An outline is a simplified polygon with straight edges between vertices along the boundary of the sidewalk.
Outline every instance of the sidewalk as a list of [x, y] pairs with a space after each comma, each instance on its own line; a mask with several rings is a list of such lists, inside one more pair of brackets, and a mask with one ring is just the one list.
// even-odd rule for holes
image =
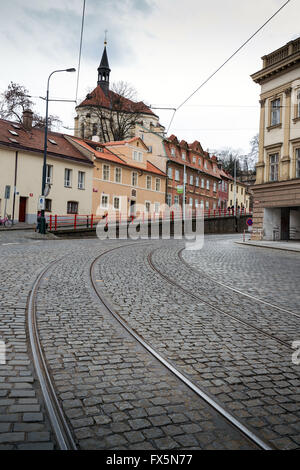
[[4, 231], [21, 230], [34, 230], [36, 226], [36, 224], [29, 224], [20, 222], [16, 222], [10, 227], [0, 226], [0, 231]]
[[287, 251], [300, 252], [300, 240], [280, 241], [254, 241], [248, 240], [244, 242], [242, 241], [236, 241], [235, 243], [242, 245], [247, 245], [264, 248], [268, 248], [282, 250]]

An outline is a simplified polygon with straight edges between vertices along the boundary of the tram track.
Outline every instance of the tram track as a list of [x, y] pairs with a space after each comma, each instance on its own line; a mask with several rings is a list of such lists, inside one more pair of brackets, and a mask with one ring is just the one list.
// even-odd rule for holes
[[154, 253], [157, 249], [149, 253], [147, 257], [148, 263], [152, 270], [157, 274], [166, 280], [167, 282], [183, 292], [197, 301], [203, 303], [207, 305], [217, 312], [222, 314], [243, 325], [279, 343], [285, 347], [292, 350], [292, 346], [288, 343], [258, 327], [247, 321], [243, 320], [228, 312], [216, 305], [212, 302], [208, 301], [202, 297], [187, 289], [177, 282], [172, 279], [167, 275], [162, 272], [154, 263], [152, 258]]
[[57, 397], [50, 373], [49, 373], [41, 345], [38, 332], [36, 317], [37, 308], [36, 305], [37, 293], [40, 285], [46, 275], [51, 268], [61, 260], [56, 260], [51, 263], [39, 274], [32, 287], [27, 299], [26, 316], [29, 335], [29, 339], [32, 355], [33, 363], [40, 385], [48, 415], [56, 441], [59, 450], [78, 450], [73, 438], [71, 430], [67, 422], [62, 408]]
[[245, 437], [257, 446], [258, 449], [265, 450], [271, 450], [275, 449], [272, 445], [262, 439], [253, 431], [229, 412], [211, 396], [206, 393], [205, 391], [195, 384], [187, 377], [173, 364], [163, 356], [132, 328], [130, 326], [114, 308], [104, 294], [99, 290], [97, 282], [95, 278], [95, 268], [97, 264], [103, 256], [115, 250], [123, 248], [128, 245], [119, 247], [115, 247], [109, 250], [107, 250], [94, 259], [90, 267], [90, 280], [93, 288], [99, 300], [109, 312], [143, 348], [154, 357], [192, 391], [215, 411], [224, 418], [226, 422], [241, 433]]
[[247, 293], [226, 284], [216, 279], [212, 276], [208, 274], [203, 270], [196, 268], [192, 266], [183, 258], [183, 254], [184, 248], [178, 251], [178, 257], [183, 264], [190, 270], [199, 275], [200, 274], [215, 283], [225, 288], [251, 300], [268, 306], [279, 311], [292, 315], [300, 319], [300, 314], [284, 308], [280, 306], [266, 301], [260, 298]]

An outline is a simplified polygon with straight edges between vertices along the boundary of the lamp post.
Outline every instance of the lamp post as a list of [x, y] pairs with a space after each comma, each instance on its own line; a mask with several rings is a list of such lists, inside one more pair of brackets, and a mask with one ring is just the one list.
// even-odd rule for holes
[[[46, 119], [45, 126], [44, 149], [43, 169], [42, 180], [42, 196], [45, 196], [46, 177], [47, 159], [47, 149], [48, 127], [48, 114], [49, 92], [49, 84], [51, 76], [55, 73], [60, 72], [74, 72], [77, 70], [74, 68], [67, 68], [69, 69], [56, 70], [51, 73], [48, 78], [47, 86], [46, 103]], [[41, 215], [39, 227], [39, 231], [42, 235], [46, 233], [46, 228], [45, 209], [41, 209]]]

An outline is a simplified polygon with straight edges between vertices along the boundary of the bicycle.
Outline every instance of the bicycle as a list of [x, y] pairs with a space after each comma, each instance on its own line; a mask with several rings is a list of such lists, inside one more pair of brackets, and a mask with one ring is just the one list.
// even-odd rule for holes
[[5, 218], [0, 218], [0, 226], [2, 225], [9, 228], [12, 226], [12, 220], [7, 217], [3, 217]]

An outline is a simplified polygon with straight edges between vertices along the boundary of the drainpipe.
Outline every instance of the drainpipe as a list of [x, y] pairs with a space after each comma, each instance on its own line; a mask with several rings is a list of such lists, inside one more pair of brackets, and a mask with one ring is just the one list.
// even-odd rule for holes
[[167, 174], [166, 182], [165, 197], [165, 203], [167, 204], [168, 187], [168, 179], [169, 181], [168, 175], [168, 171], [170, 160], [168, 159], [166, 163], [166, 176]]
[[15, 168], [14, 183], [14, 187], [13, 202], [12, 219], [12, 223], [14, 223], [15, 209], [16, 190], [17, 183], [17, 179], [18, 163], [18, 151], [16, 151], [15, 160]]

